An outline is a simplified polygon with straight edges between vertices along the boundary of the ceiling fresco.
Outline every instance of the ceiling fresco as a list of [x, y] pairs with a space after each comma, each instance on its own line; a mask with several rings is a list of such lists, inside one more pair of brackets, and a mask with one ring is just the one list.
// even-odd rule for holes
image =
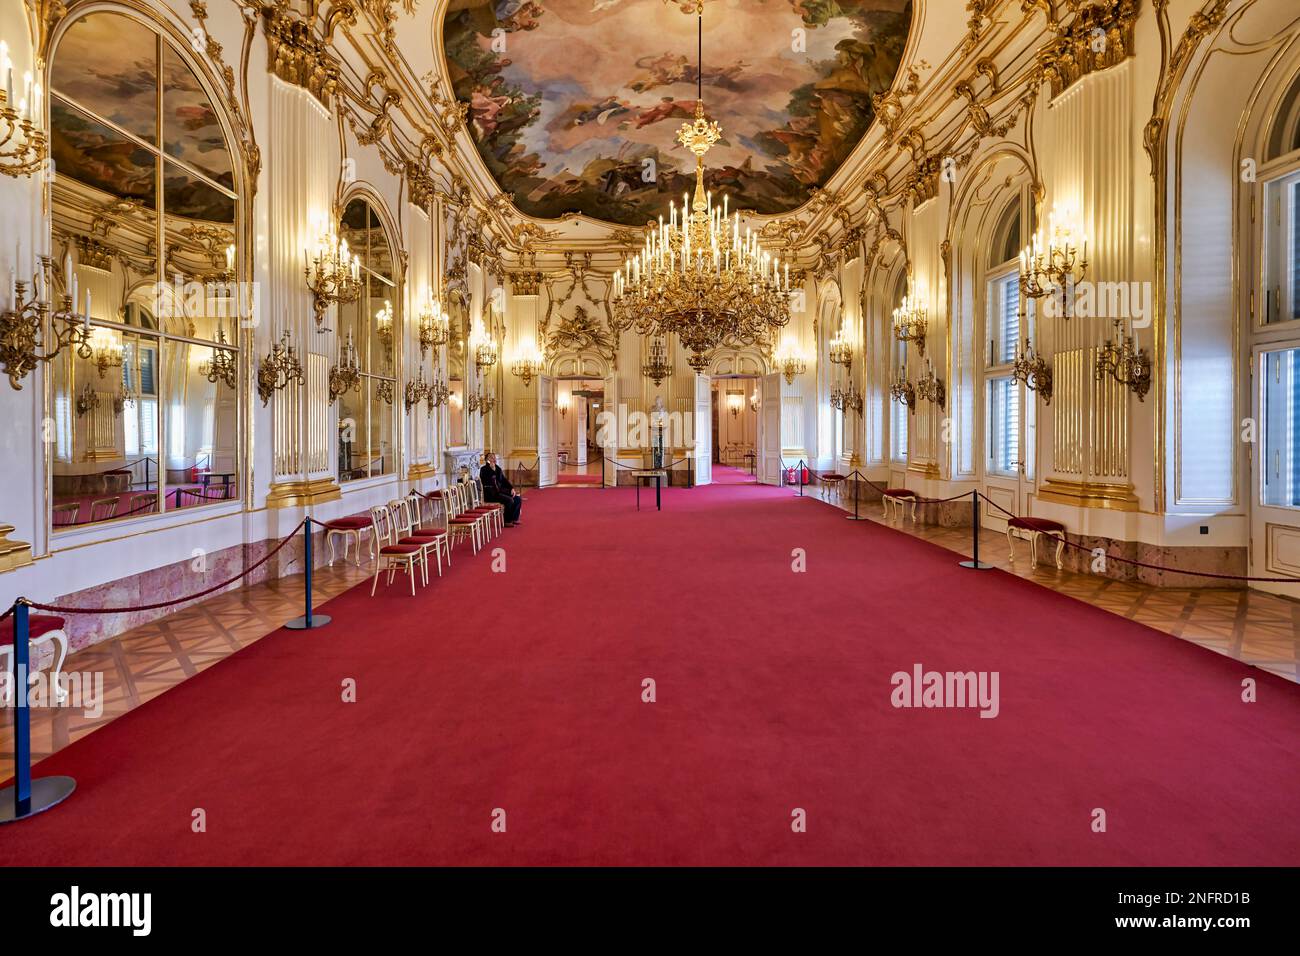
[[[666, 212], [694, 182], [694, 157], [675, 141], [678, 128], [693, 117], [697, 99], [696, 18], [691, 0], [451, 0], [442, 30], [449, 75], [459, 100], [469, 104], [470, 129], [486, 166], [521, 212], [549, 219], [575, 212], [609, 222], [638, 227]], [[703, 98], [707, 116], [721, 124], [723, 137], [706, 158], [708, 188], [731, 195], [731, 206], [771, 215], [795, 210], [840, 167], [873, 121], [872, 96], [890, 88], [902, 57], [911, 20], [911, 0], [705, 0], [703, 48]]]

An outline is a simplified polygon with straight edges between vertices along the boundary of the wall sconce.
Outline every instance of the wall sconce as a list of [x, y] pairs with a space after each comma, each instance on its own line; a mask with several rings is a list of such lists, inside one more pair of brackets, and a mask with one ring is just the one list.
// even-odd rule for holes
[[200, 363], [199, 371], [210, 383], [223, 382], [228, 388], [235, 389], [237, 381], [237, 363], [233, 353], [227, 349], [220, 347], [228, 344], [220, 318], [217, 333], [217, 346], [210, 348], [211, 356]]
[[760, 393], [757, 384], [749, 399], [750, 409], [757, 414], [761, 404]]
[[395, 386], [392, 380], [384, 378], [375, 380], [375, 395], [389, 405], [393, 405], [395, 396]]
[[286, 388], [292, 382], [302, 385], [305, 380], [303, 369], [290, 339], [289, 331], [285, 329], [282, 333], [281, 340], [273, 345], [266, 358], [260, 363], [257, 373], [257, 389], [264, 408], [274, 392]]
[[847, 370], [851, 369], [853, 358], [853, 351], [851, 343], [844, 339], [842, 331], [836, 334], [829, 347], [829, 361], [834, 364], [842, 366]]
[[1054, 303], [1059, 292], [1061, 307], [1061, 316], [1067, 319], [1071, 316], [1068, 306], [1069, 295], [1075, 285], [1084, 278], [1087, 268], [1087, 238], [1075, 224], [1064, 219], [1058, 221], [1055, 208], [1050, 215], [1046, 238], [1041, 228], [1032, 238], [1030, 243], [1021, 251], [1019, 273], [1020, 288], [1023, 296], [1036, 299], [1051, 295]]
[[394, 318], [391, 301], [386, 299], [383, 307], [375, 313], [376, 333], [386, 349], [391, 351], [393, 338]]
[[475, 366], [480, 375], [483, 371], [496, 365], [498, 358], [496, 342], [490, 338], [481, 319], [475, 320], [470, 337], [470, 341], [474, 348]]
[[0, 74], [6, 78], [3, 105], [0, 109], [0, 124], [4, 128], [0, 135], [0, 172], [15, 178], [29, 176], [41, 168], [48, 154], [48, 141], [45, 132], [37, 126], [37, 119], [41, 116], [40, 101], [42, 90], [39, 81], [34, 82], [30, 71], [23, 74], [24, 96], [16, 100], [12, 66], [7, 43], [0, 41]]
[[738, 418], [740, 412], [744, 404], [743, 393], [739, 391], [730, 391], [727, 395], [727, 407], [733, 418]]
[[563, 392], [558, 396], [557, 403], [561, 417], [566, 417], [571, 405], [571, 394], [567, 392]]
[[470, 413], [478, 412], [484, 416], [489, 415], [496, 406], [496, 399], [494, 394], [485, 390], [481, 390], [468, 396], [465, 406]]
[[782, 354], [778, 355], [775, 360], [777, 366], [783, 375], [787, 384], [793, 384], [794, 378], [806, 371], [806, 360], [796, 352], [793, 342], [787, 340], [782, 347]]
[[829, 403], [837, 410], [843, 411], [850, 410], [861, 416], [864, 406], [864, 397], [857, 389], [851, 382], [846, 388], [837, 384], [832, 390]]
[[926, 373], [915, 385], [915, 395], [917, 399], [930, 402], [942, 408], [946, 406], [946, 391], [943, 381], [935, 375], [932, 364], [927, 359], [926, 366]]
[[430, 393], [430, 385], [425, 382], [423, 375], [423, 364], [418, 367], [417, 380], [407, 382], [404, 391], [404, 409], [408, 412], [421, 401], [427, 401]]
[[925, 356], [925, 341], [928, 323], [927, 310], [910, 290], [911, 282], [909, 277], [909, 290], [898, 307], [893, 312], [893, 327], [895, 338], [899, 341], [916, 343], [918, 354]]
[[[87, 290], [84, 315], [79, 316], [74, 312], [78, 283], [69, 257], [65, 261], [65, 292], [60, 297], [59, 308], [52, 311], [48, 297], [49, 282], [48, 277], [52, 264], [48, 255], [38, 257], [39, 266], [30, 285], [31, 294], [28, 298], [29, 283], [10, 278], [10, 307], [0, 315], [0, 368], [8, 375], [12, 389], [20, 390], [22, 380], [36, 368], [38, 362], [49, 362], [65, 348], [73, 348], [82, 360], [92, 359], [90, 316], [91, 295]], [[53, 338], [48, 344], [42, 337], [46, 316], [51, 318]]]
[[425, 398], [427, 411], [432, 412], [448, 402], [451, 391], [439, 373], [430, 384]]
[[123, 365], [124, 357], [124, 348], [122, 343], [115, 333], [109, 329], [100, 327], [93, 329], [90, 338], [90, 344], [93, 363], [96, 367], [98, 376], [102, 379], [109, 368], [119, 368]]
[[328, 374], [328, 388], [331, 403], [348, 391], [360, 392], [361, 372], [357, 352], [353, 344], [351, 331], [349, 331], [346, 342], [340, 346], [338, 363], [330, 368]]
[[450, 331], [447, 315], [440, 302], [436, 301], [430, 294], [418, 317], [418, 340], [422, 357], [428, 354], [429, 349], [443, 346], [449, 341]]
[[1037, 392], [1043, 399], [1045, 404], [1050, 404], [1053, 391], [1053, 379], [1051, 367], [1043, 357], [1037, 354], [1027, 337], [1021, 347], [1017, 349], [1012, 370], [1013, 379], [1024, 382], [1027, 388]]
[[535, 342], [527, 342], [524, 347], [524, 351], [511, 362], [511, 373], [521, 379], [526, 388], [530, 386], [532, 379], [541, 373], [542, 364]]
[[304, 249], [304, 272], [307, 285], [313, 296], [313, 308], [318, 331], [323, 331], [324, 314], [331, 304], [345, 304], [356, 300], [361, 292], [360, 259], [349, 251], [347, 241], [327, 232], [318, 242], [314, 255]]
[[1134, 392], [1140, 401], [1144, 400], [1151, 383], [1151, 361], [1145, 349], [1136, 348], [1133, 334], [1121, 335], [1121, 321], [1117, 318], [1114, 322], [1116, 338], [1120, 339], [1119, 344], [1108, 338], [1097, 354], [1095, 376], [1099, 380], [1108, 375]]
[[916, 389], [911, 382], [902, 377], [900, 372], [900, 378], [890, 384], [890, 391], [891, 399], [897, 401], [907, 407], [914, 414], [916, 402]]
[[100, 399], [98, 394], [92, 387], [88, 381], [82, 388], [75, 401], [75, 410], [77, 417], [83, 417], [100, 406]]

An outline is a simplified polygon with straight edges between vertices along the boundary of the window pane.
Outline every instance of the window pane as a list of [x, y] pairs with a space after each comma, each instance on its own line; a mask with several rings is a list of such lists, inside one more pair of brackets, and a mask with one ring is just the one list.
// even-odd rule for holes
[[1300, 174], [1293, 175], [1268, 183], [1265, 189], [1265, 210], [1264, 323], [1270, 323], [1300, 319]]
[[[225, 226], [228, 230], [235, 222], [235, 200], [202, 180], [183, 171], [180, 166], [167, 162], [164, 169], [164, 195], [165, 209], [169, 219], [169, 232], [174, 229], [179, 232], [186, 225]], [[218, 249], [220, 257], [215, 265], [219, 269], [224, 267], [224, 243]], [[185, 220], [200, 221], [183, 224], [173, 222], [171, 217], [180, 217]]]
[[166, 426], [166, 509], [173, 510], [207, 506], [238, 497], [237, 451], [238, 427], [236, 391], [226, 383], [221, 365], [237, 361], [234, 350], [219, 350], [184, 342], [167, 342], [165, 350], [166, 361], [163, 368]]
[[1015, 380], [1008, 377], [1002, 377], [989, 380], [989, 455], [991, 472], [1002, 474], [1015, 474], [1018, 468], [1019, 422], [1019, 389]]
[[169, 45], [163, 46], [164, 113], [163, 148], [168, 154], [188, 163], [229, 188], [233, 188], [233, 168], [222, 130], [212, 105], [193, 72]]
[[1300, 507], [1300, 348], [1266, 353], [1263, 359], [1263, 385], [1264, 427], [1262, 457], [1263, 504], [1284, 507]]
[[132, 200], [148, 208], [156, 206], [156, 159], [149, 151], [56, 97], [51, 101], [51, 151], [57, 173], [115, 197]]
[[[366, 450], [366, 462], [370, 476], [391, 473], [394, 469], [394, 460], [392, 444], [393, 430], [393, 405], [380, 393], [385, 384], [382, 380], [372, 378], [368, 380], [370, 398], [368, 442]], [[392, 381], [385, 383], [390, 388], [394, 387]]]
[[157, 113], [157, 38], [154, 32], [142, 24], [123, 16], [110, 13], [92, 13], [73, 23], [59, 43], [51, 76], [54, 91], [64, 94], [110, 122], [150, 143], [156, 143]]

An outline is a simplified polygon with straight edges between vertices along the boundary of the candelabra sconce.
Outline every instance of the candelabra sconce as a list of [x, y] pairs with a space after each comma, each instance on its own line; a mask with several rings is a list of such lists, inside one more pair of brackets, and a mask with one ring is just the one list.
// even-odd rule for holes
[[937, 377], [931, 364], [928, 361], [925, 374], [915, 385], [915, 395], [917, 399], [933, 403], [941, 408], [946, 407], [946, 391], [943, 381]]
[[909, 381], [901, 377], [890, 385], [890, 391], [891, 399], [897, 401], [907, 407], [910, 412], [914, 413], [917, 400], [916, 387]]
[[511, 364], [511, 373], [520, 379], [527, 389], [530, 385], [533, 378], [541, 373], [541, 361], [535, 354], [528, 354], [515, 359]]
[[776, 366], [781, 372], [787, 384], [793, 384], [795, 377], [805, 372], [807, 364], [804, 358], [793, 351], [792, 347], [787, 347], [783, 354], [776, 357], [775, 362]]
[[75, 401], [75, 410], [77, 417], [83, 417], [92, 411], [100, 407], [101, 401], [98, 394], [89, 383], [85, 383]]
[[287, 388], [290, 383], [303, 384], [305, 380], [303, 370], [290, 339], [289, 333], [286, 329], [282, 334], [281, 341], [274, 344], [267, 356], [260, 364], [257, 373], [257, 390], [265, 408], [274, 392]]
[[466, 397], [464, 406], [466, 411], [471, 414], [475, 413], [479, 408], [479, 394], [475, 392], [469, 393]]
[[832, 364], [843, 366], [847, 371], [851, 369], [853, 361], [853, 351], [851, 343], [842, 338], [842, 334], [837, 334], [830, 344], [829, 349], [829, 360]]
[[438, 375], [430, 384], [425, 398], [427, 410], [431, 413], [436, 409], [448, 403], [450, 390], [446, 382]]
[[842, 412], [851, 410], [861, 416], [864, 406], [864, 397], [851, 382], [847, 387], [842, 387], [838, 384], [833, 388], [830, 399], [832, 407]]
[[98, 376], [102, 379], [109, 368], [120, 368], [124, 361], [124, 348], [122, 343], [111, 330], [104, 328], [96, 328], [91, 332], [90, 343], [93, 364], [96, 368]]
[[492, 392], [486, 392], [480, 396], [478, 405], [481, 414], [485, 416], [491, 414], [496, 407], [497, 401], [495, 394]]
[[562, 418], [566, 417], [571, 405], [571, 396], [568, 392], [560, 394], [557, 400], [557, 404], [559, 412]]
[[1121, 322], [1117, 318], [1114, 322], [1116, 337], [1120, 344], [1108, 338], [1097, 354], [1095, 376], [1099, 380], [1108, 375], [1135, 393], [1140, 401], [1144, 401], [1151, 384], [1151, 363], [1149, 355], [1144, 348], [1137, 348], [1133, 334], [1122, 335]]
[[1071, 223], [1057, 220], [1055, 209], [1050, 216], [1046, 236], [1040, 229], [1020, 254], [1019, 283], [1023, 298], [1038, 299], [1050, 296], [1054, 304], [1059, 297], [1061, 317], [1070, 318], [1069, 298], [1076, 284], [1084, 279], [1088, 265], [1086, 236]]
[[395, 386], [393, 381], [388, 379], [380, 379], [376, 381], [375, 390], [375, 395], [384, 401], [389, 405], [393, 405], [395, 397]]
[[349, 252], [347, 241], [327, 234], [319, 243], [314, 256], [304, 250], [306, 284], [313, 295], [313, 310], [318, 331], [323, 331], [325, 313], [331, 305], [350, 303], [358, 298], [361, 288], [360, 261], [356, 255]]
[[[38, 269], [31, 283], [16, 280], [11, 283], [11, 307], [0, 314], [0, 369], [8, 376], [12, 388], [20, 391], [22, 379], [36, 369], [38, 362], [49, 362], [66, 348], [75, 349], [77, 356], [84, 360], [92, 359], [91, 329], [89, 322], [90, 296], [87, 292], [85, 314], [80, 316], [75, 313], [76, 280], [69, 261], [65, 277], [67, 292], [60, 296], [58, 309], [52, 311], [47, 295], [51, 258], [41, 255]], [[51, 319], [52, 338], [48, 341], [43, 337], [46, 317]]]
[[376, 333], [387, 353], [391, 355], [394, 329], [394, 317], [390, 299], [385, 301], [383, 307], [375, 313], [375, 327]]
[[128, 405], [134, 407], [135, 399], [121, 388], [112, 398], [112, 405], [115, 418], [121, 416]]
[[728, 392], [727, 399], [727, 408], [733, 418], [738, 418], [740, 412], [744, 405], [744, 400], [743, 393], [738, 391]]
[[418, 340], [422, 357], [426, 355], [431, 348], [437, 348], [447, 344], [450, 338], [450, 327], [446, 312], [437, 301], [431, 298], [420, 312], [417, 320]]
[[1053, 378], [1051, 365], [1042, 356], [1038, 355], [1026, 338], [1022, 347], [1017, 350], [1012, 370], [1013, 379], [1026, 383], [1026, 387], [1038, 393], [1043, 399], [1045, 404], [1050, 404], [1053, 392]]
[[338, 363], [330, 368], [328, 374], [328, 388], [331, 403], [349, 391], [360, 392], [361, 380], [361, 372], [357, 352], [353, 344], [350, 331], [346, 341], [342, 347], [341, 345]]
[[[9, 69], [3, 104], [0, 108], [0, 172], [15, 178], [30, 176], [41, 168], [47, 157], [49, 145], [46, 133], [37, 126], [37, 118], [40, 114], [40, 84], [34, 84], [30, 72], [24, 76], [26, 95], [20, 100], [15, 100], [12, 69]], [[0, 59], [8, 61], [7, 50], [0, 54]]]
[[757, 386], [751, 396], [750, 394], [749, 401], [750, 407], [753, 412], [757, 413], [761, 406], [761, 401], [759, 392]]
[[673, 374], [673, 365], [669, 358], [666, 340], [661, 337], [653, 337], [649, 343], [647, 358], [642, 364], [641, 371], [643, 377], [651, 380], [656, 387], [660, 386], [662, 382]]
[[498, 360], [498, 353], [495, 341], [488, 340], [479, 343], [475, 348], [475, 366], [480, 373], [495, 366]]
[[431, 391], [431, 386], [425, 382], [423, 375], [423, 365], [418, 370], [416, 381], [408, 381], [404, 390], [404, 408], [409, 413], [412, 408], [421, 401], [428, 402]]
[[893, 330], [896, 339], [903, 342], [914, 342], [921, 357], [925, 355], [925, 342], [928, 324], [928, 312], [909, 291], [893, 314]]
[[[199, 366], [199, 371], [210, 383], [223, 382], [227, 388], [234, 389], [237, 383], [237, 362], [232, 352], [225, 348], [213, 347], [211, 357], [201, 362]], [[217, 345], [222, 346], [227, 344], [223, 326], [219, 322], [217, 333]]]

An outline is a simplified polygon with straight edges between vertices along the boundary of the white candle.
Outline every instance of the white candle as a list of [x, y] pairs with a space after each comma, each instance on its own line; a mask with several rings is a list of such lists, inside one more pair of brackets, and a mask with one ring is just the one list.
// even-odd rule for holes
[[91, 311], [91, 304], [92, 298], [90, 289], [87, 289], [85, 297], [85, 315], [87, 322], [89, 322]]

